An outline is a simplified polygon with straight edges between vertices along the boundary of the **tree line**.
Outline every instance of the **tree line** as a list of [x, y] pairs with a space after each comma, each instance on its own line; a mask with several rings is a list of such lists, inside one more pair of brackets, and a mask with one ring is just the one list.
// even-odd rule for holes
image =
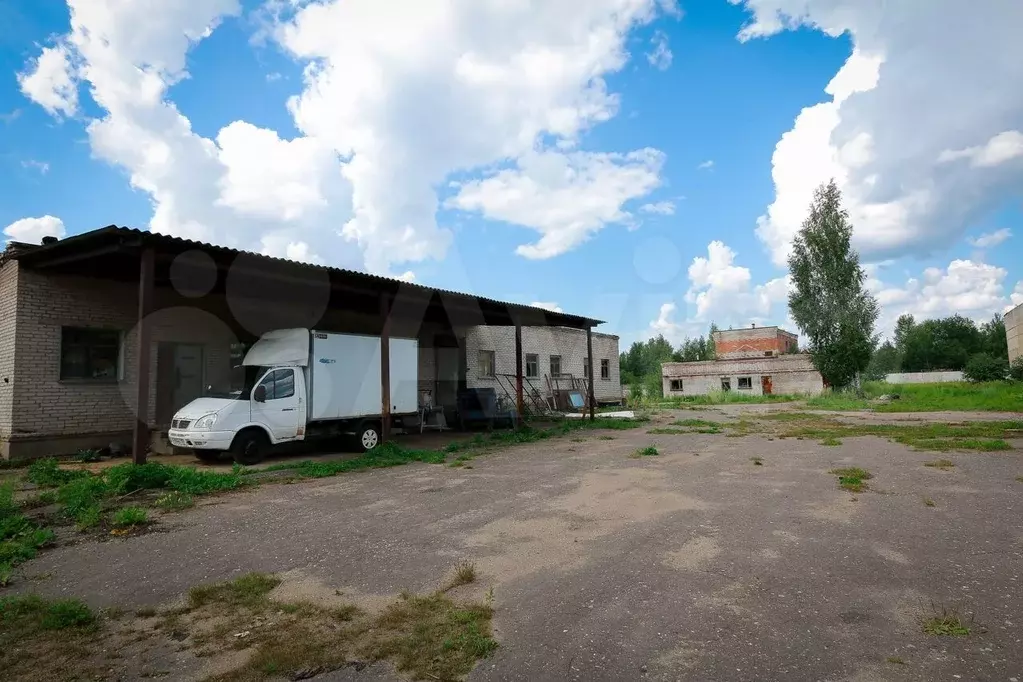
[[621, 380], [624, 385], [639, 387], [649, 396], [662, 396], [661, 364], [665, 362], [690, 362], [712, 360], [716, 358], [713, 334], [719, 329], [712, 322], [708, 335], [694, 338], [686, 337], [676, 349], [662, 334], [644, 341], [633, 342], [628, 351], [620, 353], [620, 364]]

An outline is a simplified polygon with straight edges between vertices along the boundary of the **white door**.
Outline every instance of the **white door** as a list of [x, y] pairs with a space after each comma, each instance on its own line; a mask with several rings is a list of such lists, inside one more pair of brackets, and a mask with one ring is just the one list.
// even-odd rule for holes
[[[296, 389], [295, 369], [285, 368], [272, 370], [268, 372], [254, 389], [250, 403], [252, 421], [266, 425], [272, 433], [276, 442], [297, 439], [300, 426], [304, 426], [304, 411], [302, 407], [302, 392]], [[258, 393], [264, 399], [260, 401], [255, 400]]]

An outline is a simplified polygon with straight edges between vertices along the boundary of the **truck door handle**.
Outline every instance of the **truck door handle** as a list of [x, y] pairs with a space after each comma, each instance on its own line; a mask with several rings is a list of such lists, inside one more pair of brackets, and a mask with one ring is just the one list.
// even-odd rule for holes
[[295, 408], [282, 408], [281, 412], [291, 411], [295, 411]]

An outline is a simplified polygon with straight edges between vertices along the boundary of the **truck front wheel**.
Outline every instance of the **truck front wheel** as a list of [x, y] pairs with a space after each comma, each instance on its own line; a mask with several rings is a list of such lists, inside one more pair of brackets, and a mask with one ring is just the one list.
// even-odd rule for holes
[[261, 462], [264, 458], [269, 445], [269, 441], [265, 433], [258, 429], [249, 429], [238, 434], [232, 444], [231, 451], [234, 461], [243, 465], [252, 465]]
[[215, 450], [193, 449], [192, 454], [199, 460], [206, 463], [214, 463], [218, 462], [222, 453], [221, 451]]
[[377, 423], [367, 422], [360, 425], [356, 433], [355, 444], [360, 451], [365, 452], [372, 450], [380, 443], [380, 427]]

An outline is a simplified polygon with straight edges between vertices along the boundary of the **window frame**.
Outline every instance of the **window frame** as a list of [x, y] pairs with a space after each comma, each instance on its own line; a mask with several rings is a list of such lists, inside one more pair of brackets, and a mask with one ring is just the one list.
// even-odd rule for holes
[[[534, 353], [525, 353], [524, 372], [525, 378], [538, 378], [539, 374], [539, 355]], [[532, 362], [532, 374], [530, 371], [530, 366]]]
[[[484, 378], [491, 379], [496, 378], [496, 351], [481, 349], [478, 352], [478, 358], [477, 373], [479, 378]], [[489, 374], [484, 371], [484, 356], [489, 357]]]
[[606, 358], [600, 360], [601, 365], [601, 380], [610, 380], [610, 359]]
[[684, 386], [683, 379], [677, 378], [679, 379], [670, 379], [669, 390], [672, 392], [684, 392]]
[[[741, 376], [737, 378], [737, 382], [738, 390], [752, 390], [753, 387], [752, 376]], [[745, 380], [749, 384], [746, 386], [742, 385]]]
[[[272, 394], [268, 391], [264, 402], [291, 398], [295, 396], [295, 390], [296, 380], [294, 368], [276, 368], [266, 373], [253, 389], [252, 394], [254, 397], [256, 389], [260, 386], [264, 386], [267, 380], [271, 380]], [[276, 389], [277, 383], [281, 380], [277, 378], [279, 373], [290, 373], [292, 378], [291, 385], [291, 392], [287, 395], [278, 396]]]
[[584, 357], [583, 362], [583, 379], [590, 379], [590, 360], [588, 357]]
[[[549, 358], [549, 362], [550, 378], [560, 378], [563, 376], [562, 371], [562, 355], [550, 355]], [[554, 367], [555, 359], [557, 362], [558, 370], [555, 374]]]
[[729, 392], [732, 390], [731, 385], [731, 376], [727, 377], [723, 376], [721, 379], [721, 392]]
[[[107, 327], [96, 327], [72, 325], [60, 325], [60, 331], [58, 357], [58, 378], [59, 382], [96, 384], [115, 383], [123, 380], [124, 374], [124, 346], [125, 334], [123, 330]], [[84, 344], [68, 344], [67, 336], [68, 332], [91, 334], [109, 334], [116, 335], [116, 358], [114, 362], [114, 374], [110, 376], [69, 376], [66, 372], [65, 351], [72, 346], [79, 346]], [[83, 345], [86, 353], [86, 369], [92, 371], [92, 349], [99, 344], [87, 343]]]

